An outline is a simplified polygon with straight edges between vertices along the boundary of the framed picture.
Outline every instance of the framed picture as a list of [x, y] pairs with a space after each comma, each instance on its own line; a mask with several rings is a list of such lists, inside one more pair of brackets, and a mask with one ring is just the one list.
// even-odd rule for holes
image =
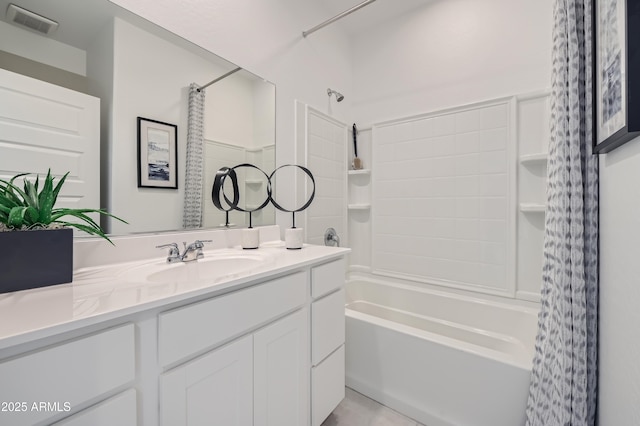
[[154, 120], [138, 117], [137, 121], [138, 143], [138, 187], [147, 187], [177, 189], [177, 126], [175, 125]]
[[594, 0], [594, 33], [594, 136], [593, 147], [595, 153], [605, 153], [614, 149], [640, 135], [640, 78], [640, 3], [636, 0]]

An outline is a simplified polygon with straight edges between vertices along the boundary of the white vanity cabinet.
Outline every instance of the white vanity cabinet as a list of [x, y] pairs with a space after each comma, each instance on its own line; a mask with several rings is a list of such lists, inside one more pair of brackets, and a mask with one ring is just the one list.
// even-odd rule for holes
[[[308, 351], [307, 292], [307, 274], [299, 272], [272, 281], [161, 314], [159, 321], [160, 362], [165, 365], [231, 339], [235, 339], [163, 374], [160, 379], [160, 395], [161, 425], [168, 426], [215, 424], [230, 426], [298, 426], [306, 424], [308, 393], [307, 364]], [[292, 311], [283, 318], [275, 319]]]
[[[0, 324], [24, 324], [35, 315], [41, 323], [51, 316], [52, 320], [65, 319], [49, 327], [25, 329], [24, 334], [0, 327], [0, 403], [7, 403], [6, 410], [0, 412], [0, 425], [123, 426], [178, 426], [182, 425], [261, 426], [318, 426], [344, 397], [344, 255], [348, 250], [311, 246], [297, 252], [275, 251], [285, 259], [276, 260], [255, 274], [195, 289], [186, 285], [183, 294], [176, 290], [164, 298], [153, 297], [127, 305], [131, 291], [127, 283], [83, 282], [48, 288], [45, 304], [41, 289], [0, 298], [0, 307], [12, 303], [9, 310], [0, 310]], [[119, 307], [88, 318], [76, 318], [76, 306]], [[90, 299], [93, 291], [98, 299]]]
[[[0, 423], [14, 426], [50, 423], [49, 419], [55, 420], [73, 411], [78, 411], [78, 407], [88, 406], [132, 384], [135, 378], [134, 324], [126, 324], [80, 338], [61, 342], [0, 362]], [[120, 420], [122, 425], [135, 425], [137, 421], [135, 394], [132, 400], [130, 396], [126, 404], [114, 404], [102, 409], [101, 413]], [[87, 414], [80, 411], [78, 416]]]
[[344, 350], [345, 334], [345, 298], [344, 283], [345, 267], [343, 258], [319, 266], [313, 267], [311, 273], [311, 426], [319, 426], [343, 399], [345, 395], [345, 354]]

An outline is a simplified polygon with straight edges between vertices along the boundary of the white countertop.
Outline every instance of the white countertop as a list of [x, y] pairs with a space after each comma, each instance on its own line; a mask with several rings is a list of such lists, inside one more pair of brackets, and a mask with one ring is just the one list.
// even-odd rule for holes
[[[214, 296], [247, 286], [254, 282], [326, 261], [339, 258], [348, 253], [350, 249], [307, 245], [299, 250], [287, 250], [283, 243], [271, 242], [254, 251], [265, 259], [248, 270], [215, 278], [210, 282], [201, 281], [196, 283], [153, 283], [132, 281], [127, 271], [154, 263], [163, 264], [166, 258], [163, 254], [155, 258], [81, 268], [74, 271], [74, 281], [70, 283], [0, 295], [0, 350], [9, 347], [147, 310], [202, 296]], [[238, 246], [230, 248], [217, 248], [204, 251], [205, 257], [221, 253], [247, 253]]]

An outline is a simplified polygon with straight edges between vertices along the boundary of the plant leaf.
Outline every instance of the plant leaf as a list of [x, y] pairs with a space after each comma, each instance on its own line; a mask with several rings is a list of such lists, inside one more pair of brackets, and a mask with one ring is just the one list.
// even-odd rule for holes
[[68, 216], [76, 217], [84, 221], [94, 228], [101, 229], [101, 227], [89, 216], [83, 213], [95, 212], [95, 210], [87, 209], [70, 209], [65, 208], [61, 209], [56, 209], [52, 212], [51, 221], [56, 223], [60, 218]]
[[[27, 205], [24, 201], [27, 197], [25, 193], [18, 187], [13, 183], [18, 177], [24, 176], [29, 173], [23, 173], [15, 176], [9, 181], [4, 180], [0, 179], [0, 182], [4, 184], [3, 192], [6, 198], [10, 199], [17, 205]], [[15, 195], [17, 191], [18, 195]]]
[[24, 183], [24, 191], [27, 196], [25, 200], [32, 208], [38, 209], [39, 202], [37, 190], [34, 184], [25, 178]]
[[63, 217], [63, 215], [59, 214], [65, 211], [67, 212], [64, 214], [71, 214], [68, 212], [92, 213], [96, 213], [113, 218], [123, 223], [130, 224], [123, 219], [116, 216], [102, 209], [74, 209], [60, 208], [56, 209], [52, 213], [52, 218], [55, 214], [57, 216], [56, 219]]
[[[58, 195], [62, 187], [62, 186], [70, 172], [67, 172], [58, 182], [54, 190], [53, 191], [53, 204], [51, 205], [55, 205]], [[53, 178], [52, 181], [53, 183]]]
[[16, 203], [12, 200], [4, 196], [4, 194], [0, 194], [0, 206], [6, 207], [7, 208], [11, 208], [16, 206]]
[[83, 231], [89, 234], [99, 236], [103, 238], [109, 242], [114, 245], [112, 241], [108, 237], [102, 230], [101, 228], [96, 229], [84, 224], [78, 223], [68, 222], [62, 221], [58, 221], [55, 223], [59, 223], [65, 226], [72, 227]]
[[8, 216], [8, 225], [11, 227], [19, 228], [23, 226], [23, 225], [27, 226], [32, 225], [38, 217], [38, 211], [32, 207], [28, 206], [18, 206], [11, 209]]
[[54, 203], [53, 190], [53, 178], [49, 169], [43, 188], [39, 196], [39, 222], [44, 225], [48, 225], [51, 221], [51, 212], [53, 208]]

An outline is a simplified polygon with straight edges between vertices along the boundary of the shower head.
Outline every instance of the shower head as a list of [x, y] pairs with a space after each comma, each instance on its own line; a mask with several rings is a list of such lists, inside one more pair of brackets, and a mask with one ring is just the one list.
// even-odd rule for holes
[[344, 98], [344, 95], [336, 91], [329, 88], [327, 89], [327, 93], [329, 97], [333, 94], [335, 94], [337, 102], [341, 102]]

